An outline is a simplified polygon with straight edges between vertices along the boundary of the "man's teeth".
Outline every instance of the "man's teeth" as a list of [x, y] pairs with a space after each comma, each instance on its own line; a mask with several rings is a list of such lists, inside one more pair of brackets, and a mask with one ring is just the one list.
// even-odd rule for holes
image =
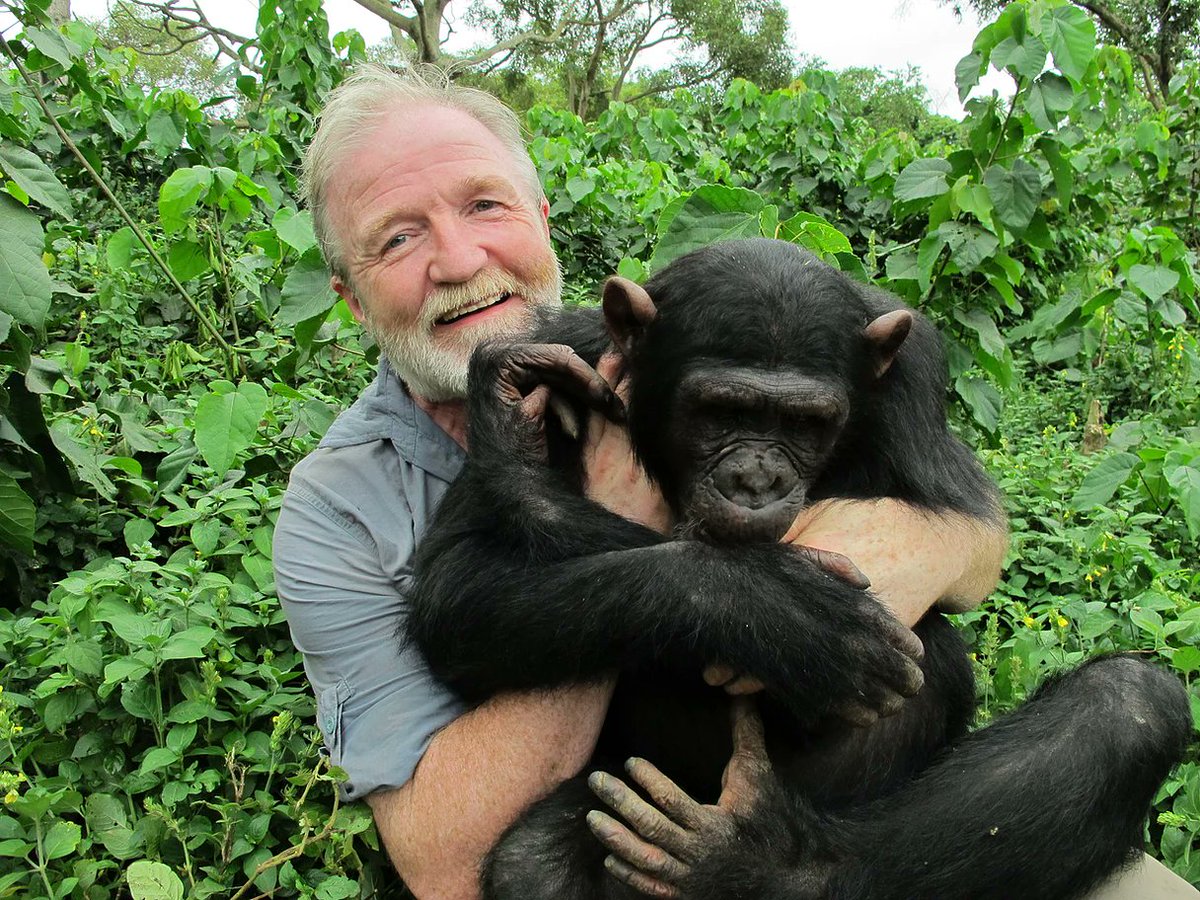
[[505, 301], [513, 295], [509, 292], [504, 292], [493, 297], [483, 299], [469, 306], [464, 307], [437, 319], [437, 324], [448, 324], [473, 313]]

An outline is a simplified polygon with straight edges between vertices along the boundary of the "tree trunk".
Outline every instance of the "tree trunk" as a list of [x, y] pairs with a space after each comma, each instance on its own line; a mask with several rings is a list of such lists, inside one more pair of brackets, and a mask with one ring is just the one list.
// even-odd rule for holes
[[57, 26], [61, 26], [67, 23], [71, 19], [70, 0], [51, 0], [48, 12], [51, 21]]

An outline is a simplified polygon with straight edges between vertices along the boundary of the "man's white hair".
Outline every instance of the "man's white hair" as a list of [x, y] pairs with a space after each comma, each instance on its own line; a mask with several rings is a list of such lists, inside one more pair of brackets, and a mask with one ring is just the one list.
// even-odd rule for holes
[[333, 232], [328, 218], [326, 187], [340, 161], [357, 146], [388, 116], [408, 107], [435, 106], [458, 110], [470, 115], [500, 140], [509, 151], [529, 191], [530, 199], [536, 203], [543, 196], [537, 171], [529, 156], [520, 120], [514, 112], [500, 100], [485, 91], [453, 84], [447, 72], [433, 65], [395, 70], [370, 62], [359, 66], [329, 95], [319, 119], [317, 131], [304, 156], [301, 173], [301, 194], [312, 214], [315, 234], [325, 261], [335, 275], [350, 283], [339, 236]]

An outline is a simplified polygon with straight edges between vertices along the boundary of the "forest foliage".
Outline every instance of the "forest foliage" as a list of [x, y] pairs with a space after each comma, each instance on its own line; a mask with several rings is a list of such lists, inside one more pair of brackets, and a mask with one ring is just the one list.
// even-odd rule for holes
[[[375, 351], [329, 288], [307, 213], [295, 203], [297, 163], [323, 96], [367, 50], [357, 33], [330, 34], [319, 0], [269, 0], [260, 6], [253, 71], [240, 74], [227, 100], [140, 86], [131, 52], [107, 49], [84, 22], [53, 28], [32, 0], [6, 44], [0, 99], [0, 898], [362, 897], [394, 889], [365, 807], [336, 803], [337, 773], [319, 755], [311, 698], [273, 590], [270, 537], [289, 470], [372, 376]], [[572, 301], [591, 299], [596, 282], [615, 271], [639, 278], [690, 247], [731, 236], [765, 234], [801, 242], [851, 274], [897, 292], [935, 319], [946, 338], [957, 428], [980, 452], [1006, 494], [1014, 543], [1003, 583], [991, 600], [959, 621], [974, 643], [983, 721], [1016, 705], [1044, 676], [1099, 652], [1132, 649], [1175, 669], [1200, 709], [1200, 427], [1196, 204], [1200, 189], [1200, 67], [1181, 64], [1159, 105], [1147, 101], [1128, 51], [1098, 44], [1092, 19], [1062, 0], [1020, 0], [985, 27], [955, 72], [968, 112], [957, 127], [883, 127], [852, 78], [812, 69], [786, 89], [768, 91], [744, 80], [631, 104], [613, 101], [591, 122], [559, 107], [535, 105], [526, 116]], [[1162, 789], [1146, 833], [1148, 850], [1200, 883], [1200, 769], [1194, 755]], [[1011, 98], [971, 91], [989, 67], [1011, 75]]]

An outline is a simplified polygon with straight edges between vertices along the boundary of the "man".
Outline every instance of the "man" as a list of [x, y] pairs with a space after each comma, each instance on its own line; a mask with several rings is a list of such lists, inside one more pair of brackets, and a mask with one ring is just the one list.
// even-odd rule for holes
[[[521, 330], [534, 306], [559, 303], [560, 276], [549, 238], [548, 208], [514, 114], [488, 94], [368, 66], [353, 74], [330, 98], [305, 163], [304, 182], [318, 238], [332, 273], [331, 284], [382, 348], [379, 376], [295, 470], [276, 530], [275, 561], [279, 593], [318, 700], [318, 721], [333, 761], [348, 772], [345, 797], [368, 801], [390, 857], [411, 890], [420, 898], [470, 898], [478, 896], [477, 868], [484, 854], [523, 808], [581, 769], [591, 755], [613, 684], [499, 697], [468, 711], [431, 677], [412, 647], [399, 652], [396, 635], [411, 577], [411, 556], [437, 503], [463, 462], [467, 431], [464, 402], [467, 359], [480, 340]], [[939, 597], [965, 607], [978, 602], [997, 581], [1005, 535], [972, 522], [930, 519], [893, 502], [822, 504], [793, 530], [801, 542], [846, 554], [873, 580], [873, 589], [911, 626]], [[632, 463], [624, 433], [597, 418], [587, 455], [588, 495], [619, 513], [655, 526], [665, 523], [661, 502]], [[732, 673], [710, 672], [707, 677], [735, 692], [747, 686]]]

